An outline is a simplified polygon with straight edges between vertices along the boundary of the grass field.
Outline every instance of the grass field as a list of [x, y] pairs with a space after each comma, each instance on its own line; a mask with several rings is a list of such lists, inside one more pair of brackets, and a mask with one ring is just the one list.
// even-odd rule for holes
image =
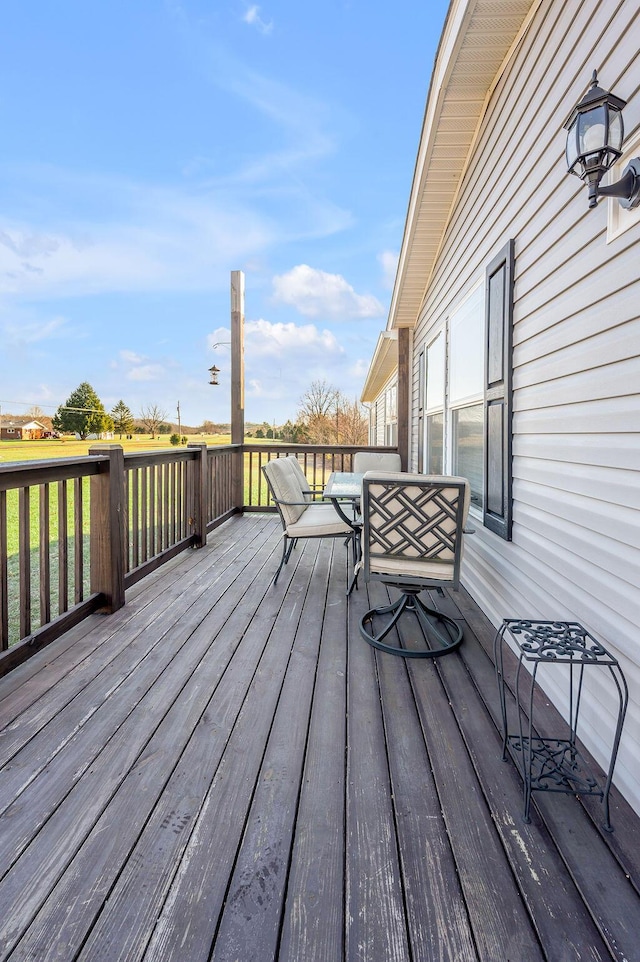
[[[18, 441], [0, 441], [0, 465], [20, 461], [85, 456], [92, 446], [101, 442], [76, 440], [68, 438], [33, 441], [26, 440]], [[114, 438], [110, 443], [121, 443], [125, 452], [157, 451], [172, 448], [168, 435], [153, 438], [143, 435], [135, 435], [132, 440]], [[204, 442], [208, 445], [222, 445], [230, 443], [230, 435], [195, 435], [188, 438], [189, 442]]]

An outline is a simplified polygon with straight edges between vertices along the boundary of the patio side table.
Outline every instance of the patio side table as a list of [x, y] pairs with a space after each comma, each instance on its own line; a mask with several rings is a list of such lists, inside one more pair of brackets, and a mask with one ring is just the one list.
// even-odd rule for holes
[[[503, 760], [510, 754], [524, 780], [524, 822], [530, 822], [529, 811], [532, 791], [540, 791], [598, 795], [603, 802], [605, 830], [612, 831], [609, 813], [609, 793], [628, 701], [627, 685], [617, 660], [577, 622], [511, 619], [505, 619], [495, 635], [494, 656], [502, 716]], [[604, 785], [590, 772], [577, 746], [577, 732], [582, 701], [584, 672], [596, 668], [608, 670], [618, 693], [618, 714]], [[534, 722], [534, 688], [540, 667], [566, 665], [569, 702], [568, 720], [562, 737], [541, 737], [537, 735]], [[515, 724], [510, 729], [503, 665], [503, 648], [508, 634], [514, 642], [518, 659], [515, 681]], [[530, 672], [523, 668], [526, 662], [532, 667]]]

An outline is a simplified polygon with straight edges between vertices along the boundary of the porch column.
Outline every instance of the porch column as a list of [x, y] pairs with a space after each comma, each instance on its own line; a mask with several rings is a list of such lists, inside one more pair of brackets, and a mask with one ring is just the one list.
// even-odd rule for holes
[[[231, 443], [239, 445], [244, 444], [244, 298], [245, 284], [243, 271], [231, 271]], [[244, 497], [244, 454], [241, 448], [234, 456], [233, 481], [233, 504], [238, 510], [242, 509]]]
[[407, 471], [410, 457], [410, 421], [411, 359], [411, 330], [407, 328], [398, 328], [398, 377], [397, 400], [398, 451], [400, 455], [403, 471]]

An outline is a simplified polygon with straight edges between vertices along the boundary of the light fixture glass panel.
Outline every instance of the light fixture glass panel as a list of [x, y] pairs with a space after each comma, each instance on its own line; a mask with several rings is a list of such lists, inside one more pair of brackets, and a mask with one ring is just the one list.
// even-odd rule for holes
[[579, 150], [577, 134], [578, 126], [578, 118], [576, 117], [568, 131], [566, 146], [566, 160], [568, 169], [571, 170], [575, 163], [579, 154]]
[[617, 151], [621, 151], [624, 137], [623, 120], [621, 112], [610, 108], [609, 133], [609, 145]]
[[604, 106], [601, 105], [579, 116], [579, 129], [580, 153], [588, 155], [594, 154], [603, 149], [606, 145], [605, 141], [606, 133], [606, 114]]

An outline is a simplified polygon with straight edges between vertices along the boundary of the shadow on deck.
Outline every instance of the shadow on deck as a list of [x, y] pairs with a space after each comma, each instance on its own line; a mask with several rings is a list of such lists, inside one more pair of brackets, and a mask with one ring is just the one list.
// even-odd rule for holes
[[[280, 526], [273, 516], [253, 515], [232, 519], [212, 534], [205, 549], [183, 554], [129, 591], [126, 607], [109, 617], [93, 616], [0, 681], [1, 759], [0, 960], [122, 960], [338, 962], [345, 959], [367, 962], [523, 962], [639, 959], [639, 821], [614, 789], [612, 797], [613, 836], [602, 834], [600, 803], [564, 795], [534, 796], [531, 825], [522, 821], [522, 784], [511, 763], [501, 761], [496, 682], [490, 653], [493, 630], [463, 590], [439, 601], [465, 624], [461, 650], [431, 664], [376, 653], [358, 637], [358, 620], [369, 605], [364, 586], [346, 601], [347, 554], [339, 541], [301, 543], [276, 587], [270, 585], [280, 552]], [[375, 603], [383, 589], [371, 586]]]

